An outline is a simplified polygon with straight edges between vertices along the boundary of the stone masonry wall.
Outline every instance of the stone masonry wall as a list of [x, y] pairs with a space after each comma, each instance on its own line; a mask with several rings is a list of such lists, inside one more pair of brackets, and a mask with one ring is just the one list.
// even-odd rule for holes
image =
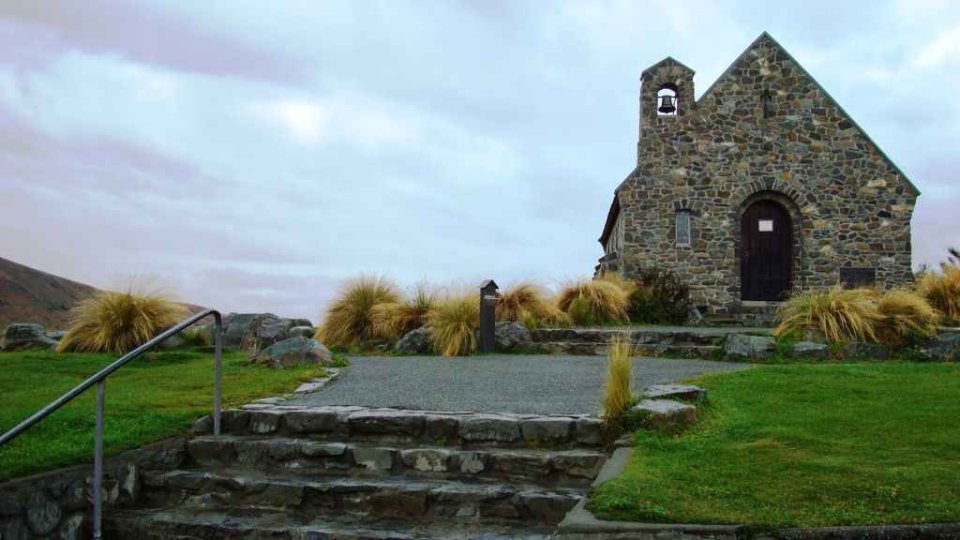
[[[740, 215], [752, 201], [767, 198], [779, 201], [792, 215], [794, 231], [793, 289], [824, 287], [840, 283], [839, 268], [876, 268], [877, 284], [890, 287], [911, 281], [910, 220], [918, 191], [777, 43], [764, 33], [700, 99], [693, 104], [693, 71], [669, 59], [643, 72], [641, 95], [641, 135], [638, 147], [638, 167], [617, 191], [624, 223], [620, 269], [625, 275], [633, 275], [642, 267], [654, 265], [672, 269], [690, 284], [694, 305], [708, 305], [714, 312], [737, 311], [740, 298]], [[680, 112], [677, 116], [656, 116], [656, 92], [667, 83], [679, 88]], [[675, 246], [675, 211], [681, 207], [691, 210], [691, 247]]]
[[[92, 465], [88, 464], [53, 471], [33, 476], [0, 483], [0, 540], [25, 540], [31, 538], [52, 538], [66, 540], [77, 540], [90, 537], [92, 510], [91, 485]], [[104, 468], [103, 494], [104, 508], [133, 505], [138, 499], [141, 470], [167, 470], [181, 465], [185, 455], [184, 439], [179, 438], [166, 441], [119, 455], [106, 461]]]

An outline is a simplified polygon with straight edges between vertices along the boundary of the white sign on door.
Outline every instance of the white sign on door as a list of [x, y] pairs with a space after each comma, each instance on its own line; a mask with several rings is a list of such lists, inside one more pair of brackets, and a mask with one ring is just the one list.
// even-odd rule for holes
[[773, 220], [759, 220], [759, 232], [773, 232]]

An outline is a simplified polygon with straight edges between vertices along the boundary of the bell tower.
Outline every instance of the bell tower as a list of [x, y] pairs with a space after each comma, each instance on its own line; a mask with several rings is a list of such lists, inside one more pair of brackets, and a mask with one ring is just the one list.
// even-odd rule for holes
[[641, 75], [640, 100], [640, 137], [644, 131], [664, 127], [692, 110], [695, 105], [694, 96], [693, 70], [671, 57], [667, 57], [643, 71]]

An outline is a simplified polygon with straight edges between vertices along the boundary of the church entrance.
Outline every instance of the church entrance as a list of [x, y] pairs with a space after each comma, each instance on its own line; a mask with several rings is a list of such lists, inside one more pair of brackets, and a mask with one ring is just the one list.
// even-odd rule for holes
[[741, 269], [741, 300], [766, 301], [777, 301], [784, 300], [789, 296], [791, 285], [793, 253], [793, 228], [790, 216], [786, 208], [773, 200], [764, 199], [752, 203], [744, 212], [741, 219], [741, 240], [740, 247]]

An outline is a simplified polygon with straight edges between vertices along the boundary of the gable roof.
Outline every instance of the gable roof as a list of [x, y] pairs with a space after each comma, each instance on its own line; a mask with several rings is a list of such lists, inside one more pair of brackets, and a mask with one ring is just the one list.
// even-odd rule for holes
[[673, 58], [672, 56], [668, 56], [645, 69], [641, 74], [641, 79], [645, 78], [650, 71], [666, 66], [674, 66], [679, 67], [693, 75], [695, 71], [689, 67]]
[[[799, 69], [800, 73], [806, 76], [824, 96], [861, 134], [894, 169], [899, 176], [906, 182], [917, 195], [921, 193], [917, 187], [896, 163], [869, 135], [821, 84], [786, 49], [767, 32], [763, 31], [727, 68], [695, 102], [699, 103], [709, 97], [719, 82], [728, 77], [735, 67], [746, 58], [750, 51], [766, 41], [784, 54]], [[614, 191], [614, 197], [599, 242], [605, 245], [615, 222], [620, 209], [617, 194], [626, 182], [634, 175], [632, 171], [617, 187]], [[688, 70], [692, 75], [695, 71], [669, 56], [644, 70], [641, 74], [641, 78], [650, 71], [658, 67], [669, 64], [678, 66]]]
[[768, 32], [763, 31], [727, 68], [695, 102], [699, 103], [709, 97], [717, 85], [728, 76], [738, 64], [745, 60], [750, 51], [758, 47], [762, 43], [767, 42], [785, 55], [799, 69], [800, 73], [807, 77], [833, 106], [837, 108], [840, 114], [846, 118], [895, 170], [900, 177], [919, 195], [920, 191], [917, 187], [896, 163], [882, 149], [825, 88], [777, 41], [768, 33]]

